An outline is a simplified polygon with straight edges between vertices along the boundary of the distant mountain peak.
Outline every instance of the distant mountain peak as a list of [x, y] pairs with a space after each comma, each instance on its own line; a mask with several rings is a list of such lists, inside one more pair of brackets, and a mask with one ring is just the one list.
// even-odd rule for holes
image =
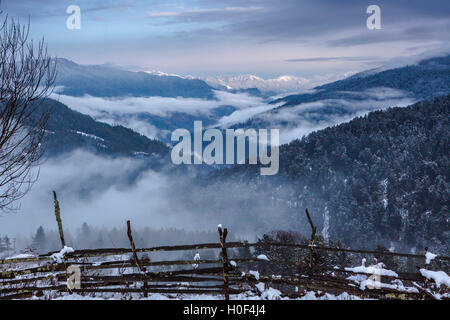
[[285, 93], [287, 92], [300, 91], [310, 88], [314, 86], [312, 81], [302, 77], [298, 77], [290, 75], [282, 75], [276, 78], [270, 79], [264, 79], [258, 76], [249, 74], [245, 74], [243, 75], [230, 75], [232, 76], [223, 75], [215, 77], [207, 77], [202, 79], [211, 86], [217, 88], [223, 87], [229, 90], [235, 90], [256, 88], [262, 92]]
[[194, 77], [189, 75], [185, 76], [177, 74], [172, 73], [168, 73], [156, 70], [153, 70], [149, 71], [142, 71], [145, 73], [158, 76], [165, 77], [179, 77], [177, 78], [192, 80], [197, 78]]

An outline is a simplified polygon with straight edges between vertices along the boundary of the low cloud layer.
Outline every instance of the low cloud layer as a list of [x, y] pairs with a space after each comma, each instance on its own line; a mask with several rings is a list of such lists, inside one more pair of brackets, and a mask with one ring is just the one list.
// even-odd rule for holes
[[[205, 126], [224, 128], [245, 123], [250, 120], [262, 123], [264, 128], [271, 129], [280, 129], [280, 143], [287, 143], [315, 131], [344, 122], [348, 121], [357, 116], [363, 115], [371, 111], [396, 106], [408, 106], [416, 101], [406, 92], [389, 88], [373, 88], [362, 92], [340, 92], [342, 98], [327, 99], [304, 103], [294, 106], [278, 108], [285, 103], [269, 104], [261, 98], [242, 93], [233, 93], [216, 90], [215, 94], [216, 100], [208, 100], [189, 98], [140, 97], [106, 98], [88, 96], [78, 97], [59, 95], [54, 97], [76, 111], [89, 115], [96, 120], [113, 125], [119, 124], [132, 129], [150, 138], [165, 139], [170, 138], [170, 132], [176, 128], [157, 127], [161, 122], [176, 126], [181, 113], [192, 117], [191, 121], [183, 122], [180, 127], [190, 129], [193, 125], [194, 120], [208, 119], [211, 124]], [[223, 106], [232, 106], [235, 110], [224, 114], [213, 112]]]
[[[29, 236], [41, 225], [48, 229], [54, 229], [56, 225], [53, 210], [52, 190], [58, 191], [64, 225], [68, 230], [77, 228], [84, 222], [97, 227], [123, 227], [126, 220], [131, 219], [135, 225], [157, 228], [182, 228], [188, 230], [214, 230], [219, 223], [229, 226], [234, 234], [252, 237], [272, 229], [290, 229], [289, 217], [293, 210], [284, 202], [270, 206], [270, 194], [259, 194], [250, 186], [236, 182], [217, 183], [212, 186], [195, 185], [189, 177], [177, 174], [155, 172], [147, 169], [143, 159], [115, 158], [102, 157], [83, 151], [76, 151], [47, 161], [41, 167], [39, 179], [29, 194], [22, 199], [20, 210], [15, 213], [3, 214], [0, 218], [0, 234], [7, 234], [13, 237], [18, 234]], [[209, 112], [213, 106], [226, 102], [240, 107], [232, 114], [218, 120], [222, 124], [238, 122], [256, 115], [259, 120], [264, 121], [272, 128], [284, 126], [281, 131], [280, 142], [285, 143], [319, 129], [346, 121], [375, 109], [408, 105], [414, 102], [406, 93], [386, 88], [378, 88], [359, 93], [346, 93], [353, 98], [325, 100], [277, 109], [272, 112], [266, 110], [276, 106], [264, 104], [261, 99], [242, 95], [225, 94], [216, 101], [196, 101], [205, 104], [205, 112]], [[148, 107], [147, 103], [164, 102], [163, 98], [109, 100], [89, 97], [79, 98], [66, 97], [70, 106], [92, 115], [108, 117], [115, 112], [122, 115], [144, 112]], [[320, 110], [327, 106], [341, 106], [350, 112], [344, 115], [334, 114], [321, 115]], [[174, 110], [189, 110], [192, 101], [166, 99], [173, 102]], [[163, 115], [164, 107], [160, 105], [153, 111]], [[143, 128], [143, 123], [128, 123], [132, 127]], [[287, 189], [285, 198], [289, 198], [289, 185], [280, 184]], [[132, 103], [129, 111], [124, 103]], [[242, 210], [243, 203], [251, 209]], [[284, 190], [279, 198], [283, 199]]]
[[[28, 235], [36, 230], [41, 225], [46, 228], [55, 229], [56, 223], [53, 208], [52, 190], [56, 190], [60, 203], [63, 222], [66, 229], [73, 229], [78, 227], [85, 221], [90, 225], [102, 227], [123, 227], [127, 219], [131, 219], [136, 225], [157, 228], [164, 228], [175, 227], [188, 229], [214, 229], [214, 225], [196, 224], [193, 216], [189, 216], [187, 212], [180, 212], [171, 200], [170, 191], [170, 183], [164, 175], [142, 169], [145, 164], [140, 160], [121, 158], [114, 159], [97, 156], [83, 151], [77, 151], [48, 161], [42, 165], [39, 179], [30, 192], [21, 201], [21, 208], [17, 212], [0, 215], [0, 234], [8, 234], [13, 236], [17, 234]], [[128, 179], [137, 172], [141, 173], [134, 183]]]
[[[17, 212], [0, 215], [0, 235], [19, 236], [31, 236], [40, 225], [47, 229], [56, 229], [52, 191], [56, 190], [60, 204], [64, 228], [72, 232], [85, 222], [91, 226], [110, 228], [123, 228], [128, 219], [136, 226], [156, 229], [165, 228], [178, 228], [190, 231], [215, 231], [219, 223], [231, 228], [234, 236], [252, 237], [275, 228], [288, 228], [287, 221], [279, 218], [285, 213], [286, 205], [269, 207], [268, 196], [259, 194], [247, 186], [236, 183], [218, 181], [211, 186], [197, 184], [187, 175], [160, 173], [145, 169], [145, 161], [126, 158], [108, 158], [83, 151], [77, 151], [47, 161], [42, 165], [39, 179], [32, 189], [21, 201], [21, 208]], [[253, 210], [242, 210], [242, 201], [250, 205]]]
[[[152, 116], [161, 117], [171, 122], [176, 123], [172, 118], [174, 113], [181, 113], [196, 117], [209, 116], [222, 126], [246, 121], [251, 117], [259, 113], [275, 108], [278, 105], [270, 105], [260, 98], [243, 93], [231, 93], [223, 91], [215, 91], [216, 100], [209, 100], [190, 98], [142, 97], [105, 98], [92, 96], [76, 97], [64, 95], [54, 95], [54, 98], [67, 105], [72, 109], [92, 117], [96, 120], [114, 125], [119, 124], [132, 129], [150, 138], [160, 138], [161, 134], [160, 129], [142, 117], [144, 115], [151, 118]], [[237, 110], [233, 113], [221, 119], [220, 116], [213, 115], [212, 111], [222, 106], [231, 106]]]
[[283, 144], [299, 138], [312, 132], [345, 122], [349, 121], [355, 117], [365, 115], [371, 111], [384, 109], [389, 107], [406, 106], [413, 104], [416, 100], [406, 93], [402, 91], [389, 88], [375, 88], [360, 92], [342, 92], [345, 96], [345, 98], [328, 99], [305, 103], [294, 106], [284, 107], [271, 111], [256, 115], [252, 120], [273, 128], [280, 128], [280, 143]]

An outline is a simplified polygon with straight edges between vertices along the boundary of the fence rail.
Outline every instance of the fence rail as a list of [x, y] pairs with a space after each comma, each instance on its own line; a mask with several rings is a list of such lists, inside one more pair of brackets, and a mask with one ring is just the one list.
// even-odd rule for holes
[[[395, 274], [381, 275], [380, 288], [368, 289], [357, 280], [358, 276], [371, 277], [371, 273], [340, 267], [330, 268], [314, 264], [313, 255], [322, 251], [338, 253], [357, 254], [422, 259], [424, 269], [430, 268], [425, 262], [425, 255], [339, 248], [315, 245], [315, 228], [308, 212], [305, 211], [312, 229], [310, 243], [306, 245], [269, 242], [248, 243], [244, 242], [227, 242], [228, 230], [218, 226], [219, 242], [188, 245], [164, 246], [148, 248], [136, 248], [133, 240], [131, 224], [127, 221], [127, 233], [130, 243], [130, 248], [117, 248], [78, 250], [64, 254], [62, 260], [55, 259], [56, 251], [35, 257], [3, 259], [0, 263], [0, 299], [20, 299], [49, 294], [71, 293], [88, 294], [141, 294], [146, 298], [150, 292], [171, 295], [222, 295], [227, 301], [231, 295], [246, 293], [261, 294], [261, 283], [266, 288], [273, 285], [282, 291], [282, 296], [291, 298], [300, 297], [305, 291], [326, 292], [338, 294], [345, 292], [361, 297], [384, 299], [422, 299], [449, 298], [448, 286], [438, 286], [418, 272], [399, 272]], [[251, 256], [230, 258], [229, 249], [245, 249], [248, 254], [251, 249], [266, 247], [296, 249], [307, 251], [305, 261], [292, 261], [272, 258], [268, 260]], [[169, 260], [155, 261], [142, 257], [142, 253], [184, 251], [196, 251], [204, 249], [217, 249], [220, 253], [220, 259]], [[80, 271], [80, 288], [70, 288], [67, 284], [71, 277], [67, 270], [70, 265], [76, 265]], [[291, 271], [274, 276], [263, 271], [274, 266], [286, 268]], [[450, 257], [438, 256], [435, 260], [447, 263]], [[303, 263], [307, 268], [300, 272], [295, 271], [299, 263]], [[129, 259], [117, 259], [121, 255], [130, 255]], [[114, 258], [110, 261], [100, 260], [109, 256]], [[61, 244], [65, 245], [64, 236], [61, 232]], [[62, 223], [57, 211], [58, 227]], [[250, 268], [258, 270], [262, 273], [250, 272]], [[406, 283], [399, 285], [398, 281]], [[239, 265], [244, 266], [244, 271]]]
[[[314, 250], [336, 252], [375, 255], [390, 256], [421, 259], [425, 260], [424, 254], [417, 254], [401, 253], [388, 251], [384, 252], [369, 250], [365, 250], [319, 246], [314, 246]], [[173, 251], [182, 251], [208, 249], [221, 249], [220, 243], [205, 243], [203, 244], [163, 246], [136, 249], [136, 253], [166, 252]], [[85, 249], [66, 254], [67, 258], [97, 257], [130, 254], [133, 250], [125, 248], [105, 248], [101, 249]], [[256, 243], [238, 242], [230, 242], [225, 245], [226, 249], [260, 247], [283, 247], [310, 250], [310, 245], [295, 244], [272, 242], [260, 242]], [[30, 258], [0, 259], [0, 265], [7, 264], [33, 262], [43, 262], [52, 260], [51, 256], [59, 251], [49, 252], [49, 253]], [[450, 257], [446, 256], [437, 256], [434, 260], [441, 261], [450, 261]]]

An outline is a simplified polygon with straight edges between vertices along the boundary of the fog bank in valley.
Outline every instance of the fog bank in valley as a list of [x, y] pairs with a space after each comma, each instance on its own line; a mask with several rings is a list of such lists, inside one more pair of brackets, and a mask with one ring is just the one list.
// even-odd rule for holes
[[246, 185], [232, 182], [223, 182], [219, 179], [212, 185], [204, 184], [190, 175], [171, 174], [171, 169], [163, 174], [146, 169], [145, 159], [109, 158], [78, 150], [46, 161], [41, 167], [39, 179], [28, 194], [20, 202], [20, 209], [11, 213], [3, 213], [0, 217], [0, 235], [7, 235], [11, 237], [32, 235], [40, 225], [48, 230], [57, 228], [54, 215], [52, 190], [56, 191], [59, 199], [64, 228], [73, 233], [85, 222], [90, 226], [102, 228], [123, 228], [127, 219], [131, 220], [134, 226], [140, 228], [149, 227], [154, 229], [177, 228], [189, 231], [216, 231], [218, 223], [228, 227], [235, 237], [253, 238], [262, 232], [278, 228], [286, 228], [287, 219], [282, 219], [284, 204], [278, 208], [274, 202]]

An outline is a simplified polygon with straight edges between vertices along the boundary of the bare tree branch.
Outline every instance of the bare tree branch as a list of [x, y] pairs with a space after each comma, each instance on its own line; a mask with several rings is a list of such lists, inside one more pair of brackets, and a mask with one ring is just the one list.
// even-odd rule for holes
[[0, 26], [0, 164], [0, 210], [14, 209], [13, 203], [25, 195], [36, 180], [39, 172], [32, 169], [38, 165], [44, 150], [43, 141], [51, 110], [41, 107], [42, 101], [51, 94], [56, 75], [56, 60], [51, 58], [48, 54], [44, 39], [36, 43], [29, 39], [30, 24], [23, 25], [5, 16]]

